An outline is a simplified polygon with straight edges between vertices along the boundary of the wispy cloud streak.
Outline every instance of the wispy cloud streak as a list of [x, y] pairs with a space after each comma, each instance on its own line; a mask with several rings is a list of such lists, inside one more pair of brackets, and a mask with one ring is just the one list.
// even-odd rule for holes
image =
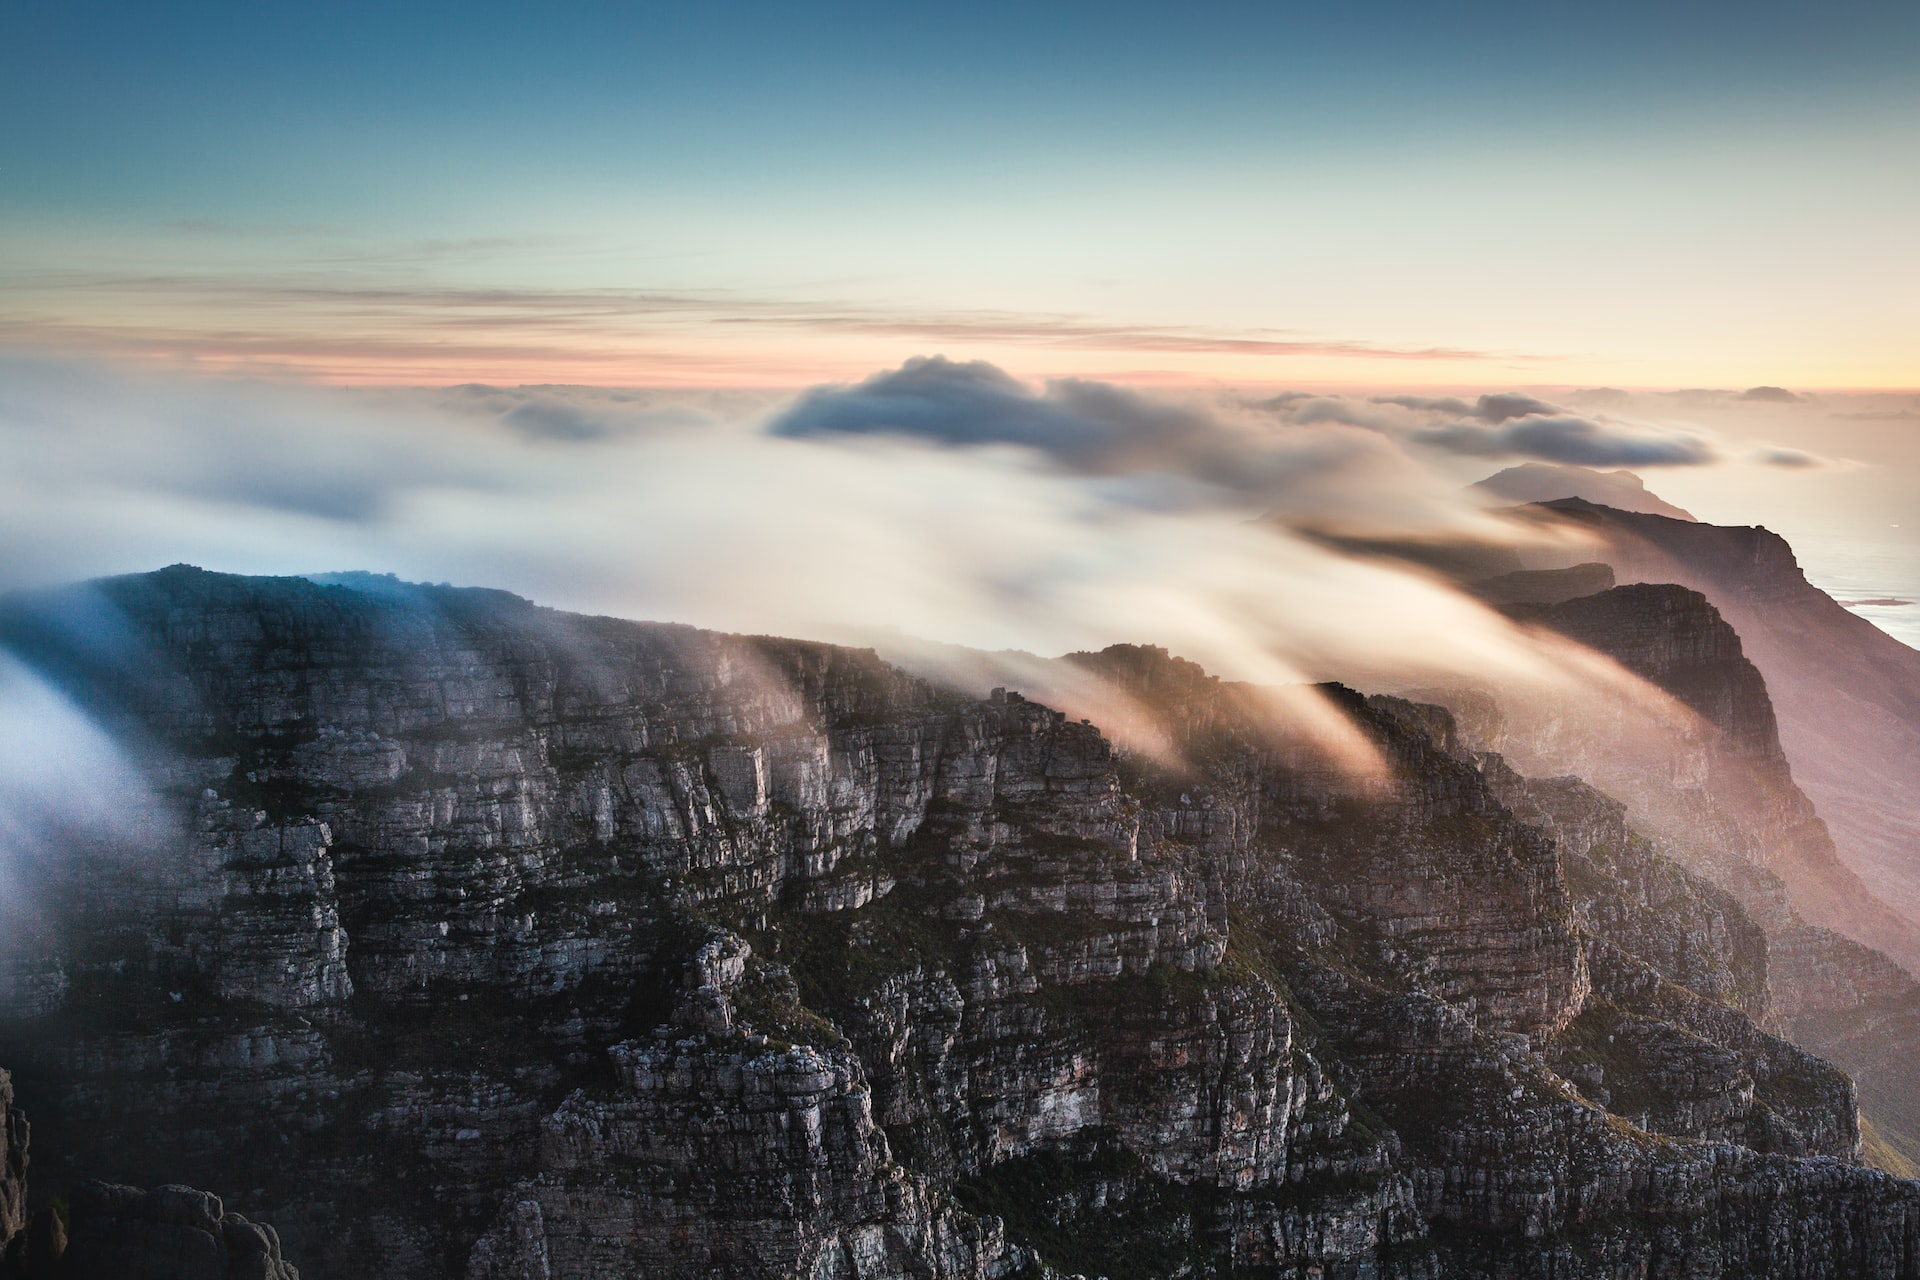
[[[342, 379], [410, 380], [433, 368], [452, 371], [447, 378], [539, 379], [557, 370], [586, 381], [620, 369], [630, 381], [646, 381], [649, 370], [668, 370], [668, 381], [685, 381], [680, 361], [725, 374], [758, 365], [780, 379], [790, 361], [780, 354], [784, 343], [882, 339], [999, 350], [1099, 352], [1197, 358], [1478, 364], [1539, 359], [1525, 354], [1327, 338], [1270, 329], [1244, 330], [1108, 322], [1077, 315], [981, 310], [937, 310], [840, 300], [621, 288], [554, 289], [455, 286], [346, 269], [274, 275], [15, 270], [0, 277], [14, 304], [0, 312], [0, 345], [226, 366], [285, 367]], [[454, 244], [413, 246], [386, 265], [400, 268], [464, 250]]]

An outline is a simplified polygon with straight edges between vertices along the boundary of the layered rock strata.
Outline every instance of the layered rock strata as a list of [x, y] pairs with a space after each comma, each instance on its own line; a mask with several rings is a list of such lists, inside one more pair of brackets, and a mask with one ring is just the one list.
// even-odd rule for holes
[[26, 1181], [29, 1130], [25, 1116], [14, 1104], [11, 1075], [0, 1068], [0, 1245], [4, 1245], [24, 1226], [26, 1218]]
[[1852, 1089], [1844, 1075], [1756, 1027], [1769, 995], [1743, 907], [1621, 832], [1603, 797], [1519, 778], [1469, 754], [1441, 709], [1323, 691], [1381, 767], [1357, 773], [1239, 691], [1155, 650], [1121, 648], [1075, 661], [1157, 722], [1173, 750], [1163, 759], [1118, 755], [1099, 730], [1007, 692], [979, 699], [940, 691], [856, 650], [555, 614], [498, 593], [241, 579], [178, 569], [8, 602], [0, 641], [136, 747], [174, 812], [172, 831], [132, 867], [77, 860], [39, 886], [55, 945], [3, 961], [40, 1003], [0, 1024], [0, 1044], [45, 1098], [63, 1186], [83, 1167], [144, 1181], [162, 1165], [268, 1209], [311, 1275], [1003, 1277], [1044, 1269], [1121, 1276], [1920, 1276], [1920, 1187], [1861, 1167]]
[[[1898, 948], [1910, 931], [1840, 862], [1825, 825], [1798, 786], [1781, 744], [1767, 682], [1745, 655], [1741, 640], [1702, 594], [1677, 585], [1626, 586], [1552, 606], [1513, 610], [1605, 654], [1681, 701], [1700, 717], [1702, 729], [1689, 766], [1635, 764], [1645, 753], [1604, 720], [1582, 724], [1575, 733], [1539, 715], [1483, 716], [1479, 736], [1525, 757], [1535, 771], [1569, 769], [1601, 781], [1630, 804], [1634, 815], [1662, 848], [1734, 895], [1767, 936], [1771, 1024], [1857, 1075], [1869, 1113], [1883, 1118], [1883, 1135], [1909, 1158], [1920, 1154], [1920, 1087], [1908, 1065], [1920, 1050], [1920, 986], [1899, 963], [1824, 924], [1844, 924], [1854, 936], [1887, 939]], [[1701, 526], [1686, 536], [1715, 539], [1728, 531]], [[1643, 939], [1630, 947], [1647, 957], [1656, 946]], [[1770, 535], [1754, 545], [1777, 557]]]
[[1841, 858], [1878, 897], [1904, 915], [1908, 929], [1896, 932], [1882, 918], [1806, 913], [1914, 967], [1920, 964], [1920, 894], [1915, 851], [1920, 848], [1920, 673], [1920, 655], [1810, 584], [1785, 539], [1765, 528], [1715, 526], [1614, 509], [1575, 499], [1549, 503], [1547, 509], [1581, 535], [1625, 582], [1680, 584], [1703, 594], [1741, 637], [1746, 655], [1765, 677], [1779, 719], [1780, 741], [1798, 781], [1830, 825]]

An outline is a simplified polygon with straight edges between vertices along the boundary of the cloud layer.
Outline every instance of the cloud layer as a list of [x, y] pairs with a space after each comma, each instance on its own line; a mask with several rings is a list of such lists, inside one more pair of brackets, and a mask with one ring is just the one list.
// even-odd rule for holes
[[1035, 390], [987, 362], [959, 362], [933, 357], [916, 359], [851, 386], [821, 388], [805, 394], [773, 420], [769, 429], [780, 437], [816, 440], [875, 438], [928, 443], [946, 449], [1013, 448], [1032, 452], [1067, 474], [1115, 481], [1105, 491], [1136, 504], [1186, 507], [1239, 506], [1304, 523], [1333, 527], [1361, 524], [1378, 533], [1457, 528], [1465, 516], [1452, 488], [1417, 466], [1391, 439], [1365, 424], [1297, 415], [1283, 420], [1233, 404], [1144, 394], [1109, 383], [1058, 378]]
[[1132, 639], [1163, 643], [1226, 672], [1270, 682], [1323, 673], [1335, 659], [1392, 658], [1406, 649], [1427, 663], [1467, 665], [1515, 644], [1504, 625], [1427, 579], [1345, 559], [1285, 530], [1285, 521], [1396, 535], [1498, 531], [1451, 480], [1415, 463], [1389, 434], [1347, 423], [1294, 424], [1243, 406], [1155, 396], [1083, 380], [1031, 388], [990, 367], [933, 359], [787, 402], [756, 393], [626, 392], [559, 387], [362, 391], [132, 374], [97, 364], [12, 360], [0, 373], [0, 448], [14, 464], [0, 472], [0, 587], [186, 563], [240, 572], [392, 571], [406, 578], [502, 586], [558, 606], [748, 630], [814, 635], [899, 631], [981, 646], [1059, 652]]
[[[368, 391], [133, 373], [104, 364], [17, 359], [0, 362], [0, 590], [187, 562], [238, 573], [391, 572], [408, 579], [503, 587], [557, 607], [747, 631], [854, 640], [925, 660], [924, 640], [1050, 655], [1128, 641], [1162, 645], [1226, 676], [1274, 685], [1328, 678], [1430, 684], [1476, 678], [1557, 690], [1578, 660], [1420, 572], [1340, 554], [1324, 533], [1419, 539], [1522, 537], [1461, 490], [1462, 458], [1504, 449], [1564, 458], [1571, 438], [1589, 451], [1660, 437], [1660, 428], [1585, 419], [1529, 395], [1363, 398], [1291, 393], [1252, 401], [1220, 394], [1154, 395], [1078, 378], [1031, 386], [992, 366], [933, 358], [809, 393], [623, 391], [559, 386]], [[47, 720], [29, 690], [0, 707], [0, 739], [35, 741], [12, 720]], [[1041, 667], [1001, 662], [996, 678], [1043, 678]], [[969, 681], [989, 671], [972, 659], [943, 668]]]
[[1228, 675], [1271, 682], [1390, 669], [1447, 672], [1551, 667], [1509, 625], [1428, 578], [1330, 551], [1324, 533], [1418, 539], [1523, 537], [1462, 491], [1464, 458], [1503, 454], [1564, 460], [1702, 462], [1724, 455], [1706, 436], [1671, 426], [1587, 418], [1522, 392], [1470, 397], [1154, 394], [1078, 378], [1031, 386], [988, 364], [933, 357], [795, 397], [763, 392], [464, 386], [435, 390], [359, 390], [133, 373], [104, 364], [15, 358], [0, 365], [0, 500], [0, 589], [187, 562], [236, 572], [305, 573], [361, 568], [414, 579], [500, 586], [560, 607], [753, 631], [820, 636], [908, 634], [988, 648], [1054, 653], [1126, 641], [1161, 643]]

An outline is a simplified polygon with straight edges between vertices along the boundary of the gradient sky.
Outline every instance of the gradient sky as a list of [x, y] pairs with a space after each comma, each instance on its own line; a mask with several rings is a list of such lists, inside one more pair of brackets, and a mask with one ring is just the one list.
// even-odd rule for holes
[[1837, 3], [1236, 5], [292, 4], [7, 3], [0, 3], [0, 345], [354, 381], [796, 386], [862, 374], [928, 351], [992, 359], [1015, 373], [1247, 384], [1920, 387], [1920, 6], [1906, 0]]

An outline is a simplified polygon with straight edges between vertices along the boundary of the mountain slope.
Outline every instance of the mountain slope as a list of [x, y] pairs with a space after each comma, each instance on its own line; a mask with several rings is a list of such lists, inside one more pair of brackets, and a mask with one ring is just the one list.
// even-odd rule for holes
[[1513, 503], [1538, 503], [1573, 497], [1627, 511], [1639, 512], [1690, 521], [1696, 517], [1648, 491], [1642, 478], [1628, 470], [1601, 471], [1577, 465], [1531, 462], [1509, 467], [1470, 486], [1470, 490]]
[[1097, 729], [1004, 691], [982, 699], [929, 687], [856, 650], [557, 614], [495, 592], [374, 592], [175, 569], [0, 605], [0, 641], [139, 748], [177, 818], [138, 851], [79, 850], [34, 887], [47, 919], [31, 950], [0, 956], [0, 1054], [34, 1096], [53, 1186], [82, 1166], [134, 1177], [156, 1167], [262, 1202], [311, 1276], [1007, 1276], [1042, 1265], [1105, 1275], [1565, 1276], [1920, 1277], [1920, 1187], [1861, 1167], [1852, 1087], [1842, 1073], [1761, 1029], [1753, 926], [1736, 903], [1611, 827], [1605, 803], [1482, 766], [1438, 707], [1326, 691], [1386, 768], [1355, 775], [1199, 669], [1154, 650], [1122, 648], [1072, 659], [1162, 721], [1180, 765], [1119, 755]]
[[1726, 528], [1616, 510], [1575, 499], [1546, 504], [1598, 540], [1621, 582], [1674, 582], [1703, 593], [1740, 635], [1746, 654], [1766, 679], [1778, 717], [1780, 740], [1796, 779], [1826, 820], [1842, 860], [1861, 876], [1873, 893], [1912, 921], [1920, 921], [1920, 654], [1847, 610], [1807, 582], [1785, 540], [1762, 528]]

